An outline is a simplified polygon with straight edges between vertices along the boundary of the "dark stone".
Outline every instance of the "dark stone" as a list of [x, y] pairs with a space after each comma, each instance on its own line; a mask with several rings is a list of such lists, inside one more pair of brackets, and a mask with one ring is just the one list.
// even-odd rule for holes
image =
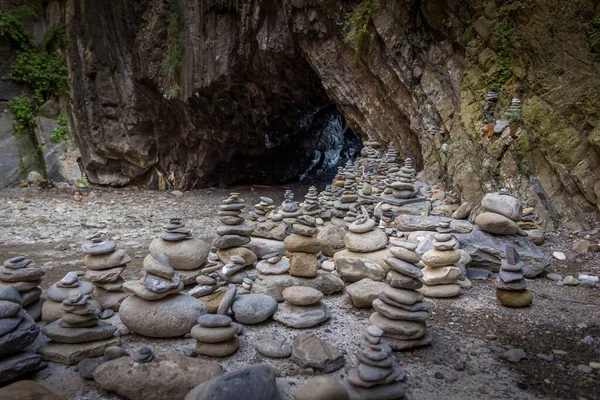
[[39, 328], [28, 314], [22, 309], [17, 315], [22, 319], [16, 328], [11, 332], [0, 337], [0, 359], [17, 352], [33, 343], [39, 334]]
[[95, 358], [89, 358], [81, 360], [78, 364], [78, 370], [81, 377], [85, 379], [93, 379], [93, 373], [96, 368], [104, 361], [102, 357]]
[[[14, 379], [23, 375], [40, 369], [41, 360], [41, 356], [34, 353], [20, 352], [0, 361], [0, 384]], [[0, 398], [2, 398], [1, 394]]]

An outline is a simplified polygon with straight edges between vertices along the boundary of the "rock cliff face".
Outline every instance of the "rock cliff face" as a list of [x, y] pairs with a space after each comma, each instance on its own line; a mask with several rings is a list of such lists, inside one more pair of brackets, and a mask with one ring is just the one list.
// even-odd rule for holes
[[[344, 19], [360, 2], [336, 0], [212, 0], [208, 1], [174, 0], [112, 0], [107, 2], [66, 0], [63, 5], [71, 45], [68, 56], [72, 90], [72, 121], [91, 182], [116, 185], [143, 182], [151, 186], [185, 188], [239, 179], [284, 180], [325, 161], [326, 143], [315, 156], [312, 152], [327, 131], [337, 144], [347, 129], [343, 126], [335, 134], [325, 129], [306, 129], [307, 116], [320, 115], [315, 124], [342, 117], [354, 131], [396, 144], [401, 154], [414, 158], [426, 181], [439, 182], [460, 193], [463, 200], [478, 201], [484, 192], [504, 186], [513, 191], [528, 206], [535, 206], [550, 229], [559, 223], [572, 228], [584, 227], [599, 203], [600, 95], [599, 65], [593, 42], [594, 4], [583, 0], [507, 1], [461, 0], [401, 1], [373, 0], [366, 45], [353, 63], [354, 49], [344, 40]], [[169, 20], [176, 20], [184, 50], [181, 65], [176, 74], [166, 73], [164, 60], [173, 50]], [[512, 117], [506, 129], [499, 129], [512, 96], [521, 98], [522, 116]], [[487, 104], [486, 97], [490, 85], [500, 87], [497, 104]]]

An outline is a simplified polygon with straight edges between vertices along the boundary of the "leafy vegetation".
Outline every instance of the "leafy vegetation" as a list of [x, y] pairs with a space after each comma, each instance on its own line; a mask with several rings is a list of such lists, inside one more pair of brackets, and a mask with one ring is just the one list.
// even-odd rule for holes
[[523, 122], [524, 118], [523, 117], [522, 110], [518, 109], [520, 110], [512, 110], [508, 116], [508, 120], [510, 124]]
[[13, 41], [16, 47], [23, 49], [27, 47], [30, 41], [30, 36], [26, 29], [25, 29], [21, 20], [25, 15], [35, 15], [37, 6], [22, 6], [12, 10], [11, 12], [0, 10], [0, 36], [6, 36]]
[[36, 119], [37, 109], [34, 105], [31, 99], [26, 96], [21, 95], [8, 101], [8, 105], [15, 116], [14, 133], [19, 134], [25, 131], [32, 131], [36, 124]]
[[55, 142], [59, 142], [65, 140], [65, 141], [69, 139], [68, 131], [68, 127], [66, 118], [60, 114], [57, 120], [58, 124], [52, 131], [50, 137], [51, 141]]
[[357, 62], [367, 40], [371, 36], [369, 33], [369, 24], [371, 20], [374, 8], [378, 5], [378, 0], [364, 0], [352, 11], [345, 15], [344, 34], [345, 41], [350, 44], [354, 50], [353, 62]]
[[181, 8], [179, 0], [172, 0], [167, 31], [167, 50], [165, 58], [162, 63], [163, 69], [169, 80], [169, 98], [177, 97], [179, 93], [180, 88], [178, 84], [179, 76], [179, 72], [182, 65], [184, 53], [184, 44], [183, 37], [180, 26], [181, 22]]

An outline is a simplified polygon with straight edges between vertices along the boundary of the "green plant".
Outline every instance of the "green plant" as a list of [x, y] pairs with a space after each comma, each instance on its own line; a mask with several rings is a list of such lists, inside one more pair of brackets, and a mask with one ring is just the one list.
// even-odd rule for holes
[[25, 28], [21, 20], [25, 15], [35, 15], [37, 10], [37, 6], [22, 6], [14, 9], [9, 12], [7, 11], [0, 11], [0, 36], [6, 36], [16, 43], [19, 48], [26, 48], [30, 41], [30, 37], [29, 33]]
[[15, 116], [14, 131], [15, 134], [20, 134], [25, 130], [32, 131], [36, 124], [36, 119], [37, 109], [30, 98], [22, 95], [14, 98], [8, 101], [8, 105]]
[[451, 26], [451, 22], [449, 20], [445, 19], [444, 18], [441, 22], [441, 25], [446, 28], [450, 28]]
[[593, 51], [597, 51], [600, 50], [600, 16], [595, 16], [590, 22], [588, 26], [588, 36], [590, 41], [590, 45]]
[[509, 123], [518, 123], [523, 122], [524, 119], [523, 118], [522, 110], [518, 109], [520, 110], [514, 110], [509, 113], [508, 118]]
[[176, 98], [180, 89], [178, 84], [179, 76], [179, 72], [182, 65], [184, 53], [184, 45], [183, 36], [180, 28], [181, 18], [181, 9], [179, 0], [172, 0], [167, 31], [167, 48], [166, 55], [162, 63], [162, 67], [169, 80], [169, 98]]
[[51, 141], [56, 142], [65, 141], [69, 139], [68, 131], [68, 127], [66, 118], [60, 114], [57, 120], [58, 124], [52, 131], [50, 137]]
[[345, 15], [344, 34], [344, 38], [345, 42], [351, 44], [352, 48], [354, 49], [353, 62], [357, 62], [358, 59], [367, 39], [370, 37], [369, 32], [369, 24], [371, 20], [374, 8], [378, 5], [378, 0], [364, 0], [352, 11]]
[[421, 93], [421, 90], [419, 89], [415, 89], [414, 92], [418, 97]]

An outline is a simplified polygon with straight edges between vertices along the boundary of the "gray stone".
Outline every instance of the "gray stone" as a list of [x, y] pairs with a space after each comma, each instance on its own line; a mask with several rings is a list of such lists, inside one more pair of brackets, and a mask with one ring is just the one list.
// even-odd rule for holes
[[282, 396], [279, 392], [274, 371], [267, 364], [260, 364], [230, 372], [226, 374], [206, 382], [196, 387], [185, 396], [185, 400], [213, 400], [217, 399], [238, 400], [281, 400]]
[[99, 321], [97, 326], [86, 328], [65, 328], [60, 325], [61, 320], [57, 320], [42, 328], [42, 332], [52, 340], [62, 343], [80, 343], [107, 339], [113, 336], [117, 329], [118, 328], [104, 321]]
[[409, 277], [417, 279], [423, 277], [423, 273], [420, 268], [414, 265], [394, 257], [387, 257], [385, 260], [386, 264], [393, 270]]
[[277, 310], [273, 316], [274, 320], [290, 327], [297, 328], [307, 328], [315, 326], [328, 320], [331, 316], [331, 312], [325, 303], [320, 303], [307, 306], [298, 306], [285, 302], [280, 304]]
[[73, 365], [86, 358], [90, 358], [102, 356], [106, 348], [110, 346], [118, 346], [120, 342], [119, 338], [111, 338], [106, 340], [73, 344], [66, 344], [54, 342], [47, 342], [38, 348], [38, 352], [42, 357], [43, 360], [69, 365]]
[[523, 349], [515, 348], [516, 349], [511, 349], [504, 352], [502, 356], [505, 360], [510, 361], [508, 362], [516, 363], [522, 360], [523, 359], [527, 358], [527, 355]]
[[380, 281], [384, 279], [386, 275], [386, 271], [378, 264], [370, 262], [366, 259], [355, 257], [340, 257], [335, 260], [336, 269], [341, 278], [346, 282], [351, 283], [356, 282], [362, 279], [368, 278], [376, 281]]
[[0, 319], [12, 317], [14, 316], [21, 310], [21, 306], [17, 303], [12, 302], [4, 300], [0, 300]]
[[201, 326], [206, 327], [226, 327], [231, 324], [232, 320], [229, 316], [225, 315], [208, 314], [204, 314], [198, 318], [198, 322]]
[[104, 361], [108, 361], [116, 359], [122, 357], [128, 357], [129, 355], [130, 354], [121, 347], [117, 346], [110, 346], [106, 348], [105, 347], [104, 356]]
[[233, 235], [226, 235], [215, 238], [212, 245], [219, 249], [224, 249], [233, 247], [242, 246], [250, 243], [251, 239], [249, 236]]
[[17, 318], [21, 320], [14, 329], [10, 332], [0, 336], [0, 359], [18, 352], [33, 343], [39, 334], [39, 328], [34, 321], [24, 310], [20, 310], [17, 315]]
[[386, 283], [374, 281], [370, 279], [363, 279], [346, 287], [346, 290], [351, 299], [352, 303], [357, 307], [362, 308], [366, 308], [371, 307], [372, 303], [383, 290], [387, 287]]
[[[38, 370], [40, 367], [41, 356], [34, 353], [20, 352], [0, 360], [0, 384], [10, 381], [21, 376]], [[0, 398], [3, 398], [1, 393]]]
[[217, 235], [221, 236], [230, 235], [234, 235], [247, 236], [252, 234], [253, 230], [252, 226], [244, 224], [239, 225], [222, 225], [217, 228]]
[[249, 294], [245, 295], [241, 295], [236, 298], [231, 307], [235, 320], [243, 324], [249, 325], [261, 323], [273, 315], [277, 310], [278, 305], [276, 300], [270, 296], [263, 294]]
[[[445, 218], [432, 216], [427, 217], [423, 216], [405, 215], [399, 215], [394, 222], [395, 227], [402, 232], [427, 231], [436, 231], [440, 223]], [[470, 233], [473, 229], [473, 225], [467, 221], [457, 220], [451, 220], [451, 227], [454, 233]], [[462, 241], [458, 240], [462, 243]]]
[[472, 280], [487, 280], [489, 273], [489, 271], [484, 269], [478, 268], [468, 268], [466, 269], [467, 273], [467, 277]]
[[98, 357], [96, 358], [88, 358], [81, 360], [78, 364], [78, 371], [81, 377], [85, 379], [93, 379], [93, 375], [94, 371], [98, 366], [104, 362], [103, 357]]
[[345, 360], [342, 353], [334, 347], [313, 334], [299, 335], [295, 337], [292, 346], [292, 361], [304, 368], [311, 368], [328, 373], [338, 370], [344, 366]]
[[287, 344], [280, 340], [277, 340], [273, 338], [269, 339], [267, 338], [256, 341], [255, 346], [256, 351], [263, 355], [267, 357], [274, 358], [286, 358], [290, 356], [292, 352], [291, 346]]
[[227, 314], [233, 303], [236, 297], [237, 293], [237, 287], [231, 284], [227, 289], [219, 305], [217, 310], [217, 314], [221, 314], [222, 315]]
[[560, 281], [562, 282], [564, 278], [561, 274], [555, 273], [548, 273], [546, 276], [547, 279], [558, 282]]
[[89, 295], [93, 293], [94, 287], [91, 283], [83, 281], [79, 281], [78, 286], [74, 287], [58, 287], [56, 284], [52, 285], [48, 288], [46, 293], [49, 299], [57, 302], [61, 302], [65, 300], [69, 297], [70, 292], [76, 289], [84, 295]]
[[305, 286], [312, 287], [327, 295], [339, 292], [344, 289], [344, 282], [338, 277], [329, 273], [317, 273], [316, 278], [309, 278], [293, 277], [289, 275], [277, 275], [259, 276], [252, 288], [252, 293], [261, 293], [266, 294], [272, 297], [277, 301], [284, 301], [282, 291], [289, 286]]
[[373, 252], [385, 248], [388, 242], [387, 234], [382, 230], [377, 229], [366, 233], [358, 234], [350, 232], [346, 234], [344, 240], [347, 249], [354, 252], [363, 253]]
[[192, 238], [177, 242], [168, 242], [159, 238], [153, 240], [150, 245], [149, 249], [151, 253], [159, 253], [163, 252], [167, 254], [174, 269], [179, 270], [191, 270], [200, 268], [206, 261], [211, 247], [206, 243], [196, 238]]

